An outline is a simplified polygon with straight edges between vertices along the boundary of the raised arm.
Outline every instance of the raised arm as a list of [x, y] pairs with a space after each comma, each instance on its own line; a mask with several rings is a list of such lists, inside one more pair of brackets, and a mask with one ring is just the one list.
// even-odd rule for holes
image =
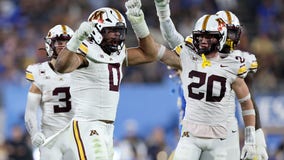
[[127, 58], [127, 62], [125, 62], [129, 65], [133, 65], [143, 63], [152, 62], [157, 60], [161, 60], [164, 63], [175, 68], [176, 68], [180, 69], [181, 67], [179, 58], [175, 52], [170, 50], [166, 48], [162, 45], [156, 42], [153, 38], [150, 33], [144, 17], [143, 11], [139, 8], [141, 8], [141, 1], [139, 0], [128, 0], [125, 4], [127, 10], [126, 14], [128, 19], [130, 22], [135, 33], [138, 38], [139, 46], [137, 47], [130, 48], [126, 51], [128, 52]]
[[156, 9], [157, 10], [157, 14], [159, 18], [160, 25], [160, 29], [163, 37], [168, 43], [171, 49], [173, 49], [184, 41], [184, 37], [176, 30], [175, 26], [172, 21], [170, 17], [170, 8], [169, 4], [170, 0], [154, 0]]
[[73, 35], [71, 39], [69, 41], [66, 46], [59, 54], [57, 58], [55, 66], [55, 70], [59, 72], [60, 73], [66, 73], [74, 71], [76, 69], [83, 64], [86, 63], [86, 60], [84, 56], [80, 54], [77, 54], [76, 52], [83, 40], [85, 40], [92, 31], [92, 26], [90, 22], [83, 22]]

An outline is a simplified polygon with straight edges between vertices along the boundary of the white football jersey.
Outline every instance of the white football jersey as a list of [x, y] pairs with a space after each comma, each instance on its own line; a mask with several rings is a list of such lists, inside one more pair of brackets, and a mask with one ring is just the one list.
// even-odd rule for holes
[[252, 54], [248, 52], [237, 50], [233, 50], [230, 54], [231, 56], [235, 56], [235, 58], [245, 64], [247, 69], [248, 69], [248, 72], [247, 73], [251, 72], [256, 73], [258, 65], [257, 60], [254, 54]]
[[[215, 138], [222, 138], [226, 137], [228, 125], [227, 122], [230, 100], [230, 94], [232, 90], [231, 85], [239, 75], [240, 78], [245, 75], [247, 71], [245, 66], [232, 56], [229, 56], [223, 59], [219, 57], [212, 59], [205, 59], [195, 52], [190, 44], [183, 44], [175, 48], [175, 50], [180, 56], [182, 68], [181, 80], [183, 85], [184, 95], [186, 102], [185, 116], [183, 120], [183, 130], [186, 129], [193, 135], [198, 137]], [[203, 65], [207, 63], [209, 65]]]
[[101, 47], [94, 43], [88, 41], [84, 41], [79, 47], [79, 51], [85, 54], [89, 63], [87, 67], [84, 67], [77, 69], [71, 73], [72, 75], [72, 88], [71, 86], [72, 103], [76, 108], [75, 115], [74, 117], [79, 120], [109, 120], [114, 121], [116, 116], [118, 102], [119, 100], [119, 89], [122, 77], [123, 77], [122, 70], [122, 65], [126, 55], [125, 47], [119, 52], [114, 52], [109, 55], [104, 52]]
[[[245, 74], [246, 77], [248, 73], [256, 73], [257, 71], [258, 64], [255, 55], [248, 52], [246, 52], [238, 50], [233, 50], [229, 55], [240, 61], [240, 62], [245, 64], [248, 70], [247, 74]], [[230, 105], [232, 109], [231, 108], [230, 115], [231, 117], [235, 117], [235, 113], [236, 109], [235, 104], [235, 97], [236, 99], [235, 93], [236, 92], [232, 91], [231, 96], [232, 97], [231, 101], [231, 105]]]
[[73, 110], [73, 106], [71, 106], [70, 83], [70, 74], [56, 74], [47, 61], [43, 63], [34, 64], [28, 66], [26, 70], [26, 79], [30, 81], [34, 84], [40, 89], [42, 93], [41, 102], [42, 115], [41, 122], [41, 128], [44, 134], [48, 137], [59, 131], [61, 129], [68, 124], [73, 117], [74, 113]]

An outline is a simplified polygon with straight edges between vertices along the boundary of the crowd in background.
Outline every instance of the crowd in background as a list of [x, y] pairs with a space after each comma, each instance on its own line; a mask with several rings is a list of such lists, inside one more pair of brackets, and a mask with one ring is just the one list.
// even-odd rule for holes
[[[262, 92], [281, 92], [284, 87], [280, 85], [284, 78], [284, 73], [282, 65], [284, 61], [283, 55], [284, 47], [284, 21], [283, 12], [284, 2], [280, 0], [249, 0], [251, 1], [240, 0], [236, 1], [232, 0], [171, 0], [171, 16], [179, 32], [184, 36], [189, 35], [193, 27], [194, 21], [204, 14], [212, 14], [219, 10], [224, 9], [230, 10], [238, 16], [243, 26], [243, 36], [240, 47], [243, 50], [249, 51], [255, 54], [259, 62], [259, 69], [255, 80], [256, 90]], [[38, 50], [45, 47], [43, 38], [49, 29], [56, 24], [66, 24], [75, 30], [81, 22], [86, 19], [93, 10], [102, 6], [110, 6], [118, 9], [124, 14], [124, 1], [113, 1], [107, 0], [101, 1], [83, 0], [79, 1], [73, 0], [63, 0], [56, 2], [55, 1], [43, 0], [34, 1], [30, 0], [2, 0], [0, 3], [0, 22], [1, 26], [0, 35], [0, 74], [1, 80], [17, 80], [19, 75], [24, 72], [25, 67], [29, 64], [45, 60], [46, 56], [45, 50]], [[152, 82], [161, 82], [168, 72], [161, 72], [162, 67], [158, 62], [136, 67], [128, 68], [125, 72], [125, 77], [124, 81], [137, 83]], [[160, 32], [156, 12], [153, 1], [147, 1], [142, 1], [146, 19], [149, 26], [157, 41], [163, 42]], [[128, 47], [135, 46], [137, 41], [129, 24], [128, 27], [128, 35], [126, 41]]]
[[[110, 6], [116, 8], [124, 14], [124, 1], [106, 0], [62, 0], [58, 1], [44, 0], [0, 0], [0, 87], [9, 84], [19, 84], [24, 82], [25, 67], [30, 64], [46, 60], [46, 53], [44, 49], [44, 38], [48, 30], [53, 26], [57, 24], [66, 24], [75, 30], [82, 21], [87, 19], [88, 15], [97, 8], [104, 6]], [[254, 53], [258, 59], [259, 67], [254, 83], [256, 92], [261, 93], [283, 93], [284, 89], [284, 21], [284, 0], [278, 0], [193, 0], [171, 0], [171, 16], [179, 32], [185, 36], [190, 34], [195, 21], [204, 14], [213, 14], [220, 10], [226, 9], [230, 10], [238, 16], [243, 28], [243, 34], [239, 49]], [[161, 82], [168, 77], [167, 68], [159, 62], [152, 63], [128, 68], [124, 70], [124, 83], [157, 83]], [[166, 45], [161, 36], [155, 8], [153, 0], [142, 0], [142, 6], [148, 24], [152, 33], [157, 41], [162, 42]], [[12, 142], [8, 141], [8, 146], [20, 145], [19, 150], [29, 153], [29, 147], [22, 142], [29, 138], [19, 136], [22, 134], [15, 126], [15, 136], [16, 142]], [[128, 24], [126, 43], [127, 47], [136, 46], [137, 40], [129, 23]], [[0, 106], [4, 105], [1, 100], [4, 93], [0, 93]], [[11, 148], [11, 153], [17, 153], [17, 150]], [[283, 152], [283, 145], [278, 148]], [[1, 152], [4, 146], [0, 146]], [[29, 157], [30, 155], [24, 155]]]

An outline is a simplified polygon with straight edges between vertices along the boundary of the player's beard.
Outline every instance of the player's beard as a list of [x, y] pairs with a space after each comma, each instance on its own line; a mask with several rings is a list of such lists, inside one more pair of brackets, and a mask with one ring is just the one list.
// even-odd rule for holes
[[119, 44], [120, 46], [123, 41], [118, 38], [112, 38], [108, 40], [103, 40], [101, 44], [100, 43], [101, 48], [105, 51], [104, 52], [110, 55], [113, 51], [114, 52], [118, 51], [119, 46]]
[[208, 40], [208, 46], [206, 47], [200, 47], [199, 45], [198, 54], [202, 55], [201, 54], [207, 55], [213, 52], [219, 51], [218, 50], [218, 45], [215, 41], [213, 44], [211, 40]]

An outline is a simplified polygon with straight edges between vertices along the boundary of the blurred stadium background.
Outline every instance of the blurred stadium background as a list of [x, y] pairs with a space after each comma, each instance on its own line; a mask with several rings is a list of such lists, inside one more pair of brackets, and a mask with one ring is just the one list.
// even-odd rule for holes
[[[75, 30], [82, 21], [86, 19], [91, 12], [99, 7], [108, 6], [116, 8], [124, 13], [124, 1], [106, 0], [62, 0], [58, 1], [44, 0], [0, 0], [0, 103], [0, 160], [31, 160], [30, 154], [33, 150], [26, 132], [23, 120], [27, 93], [29, 85], [25, 79], [25, 69], [28, 64], [46, 61], [46, 52], [37, 49], [44, 48], [44, 37], [49, 29], [57, 24], [66, 24]], [[254, 92], [260, 112], [262, 123], [266, 136], [270, 160], [283, 160], [284, 150], [284, 66], [284, 0], [171, 0], [171, 16], [179, 32], [185, 36], [190, 34], [195, 20], [204, 14], [212, 14], [220, 10], [230, 10], [238, 16], [243, 26], [243, 34], [240, 49], [254, 53], [259, 61], [259, 68], [254, 80]], [[176, 144], [178, 136], [178, 110], [176, 105], [178, 82], [177, 78], [169, 79], [170, 72], [163, 64], [157, 62], [139, 66], [125, 68], [123, 83], [121, 87], [121, 95], [115, 127], [115, 145], [116, 151], [115, 158], [123, 160], [134, 159], [121, 154], [126, 153], [138, 156], [137, 160], [155, 159], [164, 160]], [[161, 36], [153, 0], [142, 0], [142, 7], [145, 13], [146, 20], [156, 40], [166, 45]], [[137, 42], [132, 29], [128, 23], [127, 47], [136, 46]], [[130, 141], [135, 142], [135, 146], [127, 147]], [[242, 130], [242, 121], [240, 125]]]

